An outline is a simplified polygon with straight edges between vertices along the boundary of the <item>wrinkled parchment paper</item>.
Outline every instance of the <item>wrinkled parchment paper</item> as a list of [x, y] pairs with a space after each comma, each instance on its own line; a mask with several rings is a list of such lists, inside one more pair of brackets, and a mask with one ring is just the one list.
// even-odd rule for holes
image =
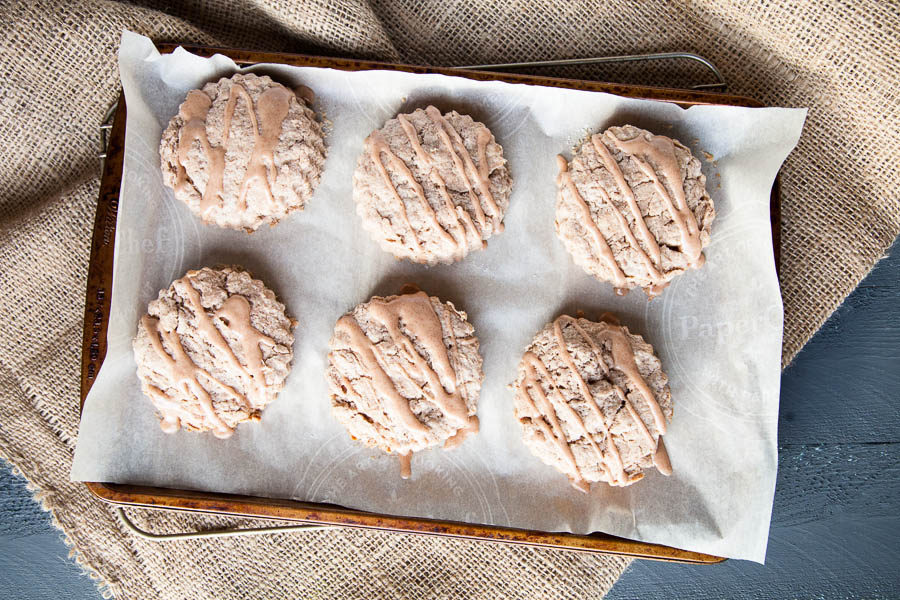
[[[777, 467], [776, 430], [780, 375], [782, 308], [772, 249], [768, 202], [774, 177], [799, 138], [806, 110], [772, 108], [694, 107], [688, 110], [666, 103], [626, 99], [600, 93], [382, 71], [354, 72], [260, 64], [248, 70], [314, 89], [316, 111], [326, 119], [329, 152], [323, 179], [306, 210], [254, 235], [205, 226], [162, 184], [157, 150], [161, 132], [189, 91], [236, 70], [227, 57], [199, 58], [182, 50], [160, 57], [149, 39], [125, 32], [118, 57], [128, 106], [126, 155], [118, 220], [108, 354], [84, 408], [71, 479], [141, 484], [326, 502], [376, 512], [575, 533], [603, 532], [728, 557], [764, 561]], [[573, 489], [562, 474], [536, 460], [522, 443], [509, 389], [521, 354], [535, 332], [559, 314], [578, 310], [593, 318], [609, 310], [653, 344], [669, 377], [676, 412], [665, 439], [675, 474], [666, 478], [655, 471], [624, 490], [596, 483], [588, 496]], [[466, 310], [480, 340], [486, 378], [477, 410], [483, 429], [454, 451], [430, 450], [414, 455], [412, 480], [400, 480], [397, 458], [354, 444], [333, 417], [323, 374], [331, 331], [338, 316], [371, 296], [395, 293], [407, 281]], [[152, 405], [141, 395], [130, 343], [149, 301], [188, 269], [220, 264], [241, 264], [272, 288], [297, 320], [294, 367], [283, 392], [256, 425], [241, 425], [230, 440], [185, 432], [167, 436], [159, 428]], [[556, 153], [567, 154], [587, 133], [626, 122], [679, 139], [700, 158], [717, 211], [705, 268], [682, 275], [652, 303], [638, 290], [622, 298], [574, 265], [554, 233]], [[453, 108], [487, 124], [503, 147], [515, 181], [504, 231], [459, 264], [429, 268], [398, 261], [379, 249], [360, 225], [351, 196], [351, 176], [365, 137], [393, 116], [431, 103], [444, 111]]]

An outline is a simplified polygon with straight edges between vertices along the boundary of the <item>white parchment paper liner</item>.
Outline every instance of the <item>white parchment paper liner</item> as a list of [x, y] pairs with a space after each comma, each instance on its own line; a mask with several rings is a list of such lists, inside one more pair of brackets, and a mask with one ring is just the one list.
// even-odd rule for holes
[[[778, 169], [799, 138], [806, 112], [800, 109], [700, 106], [685, 110], [668, 103], [627, 99], [600, 93], [384, 71], [351, 72], [260, 64], [249, 71], [270, 74], [286, 84], [310, 86], [316, 94], [315, 109], [327, 120], [329, 152], [323, 179], [306, 210], [253, 235], [203, 225], [161, 183], [158, 152], [160, 134], [189, 91], [237, 69], [227, 57], [199, 58], [182, 50], [161, 57], [148, 38], [125, 32], [120, 50], [120, 71], [128, 106], [126, 154], [118, 219], [108, 354], [84, 408], [71, 479], [128, 483], [327, 502], [369, 511], [583, 534], [596, 531], [734, 558], [764, 560], [777, 467], [776, 430], [780, 375], [782, 306], [774, 264], [769, 216], [769, 194]], [[571, 488], [564, 476], [534, 458], [523, 444], [508, 388], [522, 353], [535, 331], [559, 314], [581, 309], [591, 318], [610, 310], [653, 344], [669, 376], [676, 411], [666, 441], [675, 473], [667, 478], [655, 472], [624, 490], [596, 483], [588, 496]], [[480, 339], [486, 377], [479, 405], [481, 432], [453, 451], [430, 450], [414, 456], [412, 480], [400, 480], [396, 458], [355, 444], [331, 416], [324, 372], [328, 341], [338, 316], [373, 295], [395, 293], [409, 281], [467, 311]], [[268, 283], [297, 320], [294, 367], [285, 389], [256, 425], [242, 425], [228, 441], [186, 432], [162, 434], [150, 403], [141, 395], [130, 343], [149, 301], [189, 268], [237, 263]], [[652, 303], [638, 290], [622, 298], [574, 265], [554, 233], [556, 153], [567, 153], [587, 133], [625, 122], [680, 139], [698, 156], [711, 155], [702, 163], [718, 213], [704, 269], [683, 275]], [[488, 125], [504, 149], [515, 182], [504, 233], [492, 237], [487, 248], [454, 265], [428, 268], [397, 261], [379, 248], [362, 229], [351, 197], [351, 176], [365, 137], [392, 116], [431, 104], [469, 114]]]

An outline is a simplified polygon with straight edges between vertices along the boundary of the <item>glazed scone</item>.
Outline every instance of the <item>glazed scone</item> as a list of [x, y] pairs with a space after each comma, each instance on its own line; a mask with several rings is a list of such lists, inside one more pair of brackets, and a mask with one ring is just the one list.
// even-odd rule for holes
[[612, 283], [620, 295], [635, 287], [641, 287], [650, 298], [657, 295], [677, 276], [689, 268], [700, 268], [704, 263], [703, 248], [709, 244], [711, 225], [715, 217], [714, 205], [705, 187], [706, 179], [702, 173], [700, 161], [681, 142], [628, 125], [608, 128], [602, 135], [594, 134], [577, 150], [571, 162], [557, 156], [559, 170], [555, 225], [558, 235], [576, 263], [598, 279]]
[[290, 213], [302, 209], [317, 187], [324, 164], [326, 152], [321, 128], [314, 113], [295, 92], [265, 76], [237, 74], [190, 92], [162, 135], [160, 152], [163, 181], [204, 223], [251, 232], [264, 224], [273, 225]]
[[614, 486], [627, 486], [642, 478], [645, 470], [655, 465], [667, 476], [671, 471], [662, 439], [674, 411], [666, 376], [650, 345], [608, 316], [601, 323], [563, 315], [544, 327], [535, 337], [523, 356], [515, 383], [515, 415], [522, 427], [524, 442], [535, 456], [564, 473], [575, 487], [586, 492], [590, 482], [603, 481]]
[[144, 394], [150, 399], [159, 414], [163, 431], [173, 433], [181, 428], [194, 431], [211, 431], [219, 438], [229, 437], [240, 422], [260, 420], [262, 410], [274, 400], [283, 386], [291, 367], [294, 322], [285, 315], [285, 307], [263, 283], [236, 267], [225, 267], [220, 269], [205, 268], [189, 272], [159, 293], [158, 299], [150, 302], [147, 314], [141, 318], [133, 345], [138, 374]]
[[447, 449], [459, 445], [467, 435], [478, 431], [477, 403], [483, 378], [482, 363], [477, 339], [465, 313], [458, 310], [452, 305], [420, 291], [386, 298], [377, 297], [357, 306], [338, 320], [330, 344], [326, 377], [331, 393], [333, 415], [346, 427], [352, 439], [400, 456], [403, 476], [408, 478], [410, 453], [441, 444]]
[[503, 230], [503, 218], [508, 206], [512, 182], [501, 147], [485, 125], [455, 111], [443, 115], [433, 105], [407, 114], [400, 114], [366, 138], [353, 179], [353, 196], [364, 227], [385, 250], [399, 258], [425, 264], [450, 263], [460, 260], [471, 251], [483, 248], [490, 236]]

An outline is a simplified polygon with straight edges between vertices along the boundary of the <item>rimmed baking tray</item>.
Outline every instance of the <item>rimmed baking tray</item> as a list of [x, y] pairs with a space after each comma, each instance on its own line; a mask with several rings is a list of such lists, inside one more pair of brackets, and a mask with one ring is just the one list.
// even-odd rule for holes
[[[436, 535], [622, 555], [658, 560], [705, 564], [721, 562], [724, 558], [598, 533], [587, 535], [546, 532], [431, 519], [396, 516], [361, 511], [330, 504], [100, 482], [85, 482], [88, 489], [101, 500], [118, 505], [272, 518], [311, 524], [368, 528], [406, 533]], [[121, 96], [109, 135], [92, 240], [85, 311], [81, 382], [81, 408], [105, 357], [113, 271], [114, 246], [124, 154], [126, 104]], [[589, 81], [449, 68], [426, 67], [284, 53], [269, 53], [196, 46], [183, 46], [199, 56], [226, 55], [242, 66], [264, 63], [331, 68], [350, 71], [378, 69], [450, 75], [479, 80], [492, 80], [605, 92], [626, 97], [667, 101], [686, 107], [701, 104], [759, 107], [760, 103], [750, 98], [716, 93], [604, 83]], [[776, 265], [779, 259], [779, 208], [777, 178], [771, 201], [772, 226]], [[176, 44], [159, 44], [160, 53], [174, 52]]]

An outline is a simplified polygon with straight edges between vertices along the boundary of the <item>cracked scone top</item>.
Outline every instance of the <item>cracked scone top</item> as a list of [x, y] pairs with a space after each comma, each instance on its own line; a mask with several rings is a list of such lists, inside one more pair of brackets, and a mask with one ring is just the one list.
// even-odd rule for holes
[[141, 318], [133, 345], [137, 368], [143, 391], [153, 404], [161, 419], [161, 429], [172, 434], [180, 428], [196, 431], [211, 431], [219, 438], [229, 437], [240, 422], [258, 420], [264, 408], [277, 397], [291, 368], [294, 323], [285, 314], [284, 306], [262, 282], [251, 278], [250, 274], [233, 266], [219, 269], [205, 268], [190, 272], [159, 293], [158, 299], [150, 302], [147, 314]]
[[628, 125], [608, 128], [603, 134], [594, 134], [577, 150], [571, 162], [557, 156], [559, 172], [557, 180], [556, 228], [558, 235], [576, 263], [592, 275], [615, 286], [617, 293], [625, 293], [633, 287], [642, 287], [649, 297], [657, 295], [678, 275], [688, 269], [701, 267], [705, 260], [701, 250], [709, 244], [711, 226], [715, 213], [713, 202], [706, 190], [699, 160], [681, 142]]
[[385, 298], [377, 297], [357, 306], [338, 320], [330, 344], [326, 377], [331, 393], [333, 415], [346, 427], [352, 439], [400, 456], [403, 476], [408, 478], [410, 453], [441, 444], [446, 448], [456, 447], [468, 435], [478, 431], [477, 403], [483, 378], [482, 361], [474, 331], [465, 314], [452, 305], [419, 291]]
[[321, 128], [312, 110], [293, 91], [265, 76], [237, 74], [205, 85], [202, 90], [191, 90], [164, 132], [160, 144], [161, 167], [164, 183], [205, 223], [252, 232], [265, 223], [273, 225], [291, 212], [302, 209], [313, 193], [319, 181], [326, 155]]
[[522, 427], [524, 442], [535, 456], [564, 473], [576, 488], [588, 492], [589, 482], [602, 481], [614, 486], [630, 485], [643, 477], [645, 469], [655, 465], [666, 475], [672, 471], [661, 439], [674, 412], [666, 377], [651, 346], [610, 317], [600, 323], [564, 315], [544, 327], [535, 337], [523, 356], [515, 383], [515, 415]]
[[512, 181], [500, 146], [485, 125], [455, 111], [443, 115], [433, 105], [407, 114], [399, 114], [366, 139], [353, 178], [353, 197], [364, 226], [383, 249], [397, 257], [425, 264], [450, 263], [463, 259], [470, 251], [483, 248], [490, 236], [503, 230], [503, 217], [508, 207]]

